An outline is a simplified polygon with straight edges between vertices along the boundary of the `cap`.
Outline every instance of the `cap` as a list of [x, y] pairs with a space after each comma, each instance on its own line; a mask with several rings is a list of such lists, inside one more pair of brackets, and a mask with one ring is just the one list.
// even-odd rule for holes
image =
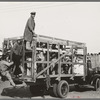
[[36, 14], [36, 12], [32, 12], [29, 14], [34, 15]]

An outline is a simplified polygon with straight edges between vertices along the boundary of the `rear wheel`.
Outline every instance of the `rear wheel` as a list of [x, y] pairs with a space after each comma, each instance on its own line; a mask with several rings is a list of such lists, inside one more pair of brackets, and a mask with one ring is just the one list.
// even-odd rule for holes
[[95, 82], [94, 87], [95, 91], [96, 91], [100, 90], [100, 78], [97, 78]]
[[58, 95], [60, 98], [64, 98], [68, 96], [67, 95], [69, 91], [69, 86], [67, 82], [63, 80], [61, 81], [60, 81], [57, 87], [57, 91]]

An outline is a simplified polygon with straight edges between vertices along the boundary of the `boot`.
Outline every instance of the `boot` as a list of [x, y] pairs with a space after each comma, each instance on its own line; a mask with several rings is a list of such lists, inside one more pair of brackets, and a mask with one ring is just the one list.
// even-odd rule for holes
[[30, 42], [26, 42], [26, 49], [28, 50], [32, 50], [31, 45], [30, 47]]

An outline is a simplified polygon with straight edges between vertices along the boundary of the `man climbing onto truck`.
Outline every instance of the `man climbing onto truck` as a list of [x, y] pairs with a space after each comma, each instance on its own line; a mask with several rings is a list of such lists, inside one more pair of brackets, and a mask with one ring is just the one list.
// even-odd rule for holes
[[12, 64], [13, 66], [13, 62], [8, 62], [4, 59], [7, 59], [5, 57], [7, 56], [3, 55], [2, 58], [2, 60], [0, 62], [0, 73], [2, 77], [5, 76], [9, 81], [14, 88], [16, 85], [12, 79], [12, 78], [8, 70], [8, 69]]

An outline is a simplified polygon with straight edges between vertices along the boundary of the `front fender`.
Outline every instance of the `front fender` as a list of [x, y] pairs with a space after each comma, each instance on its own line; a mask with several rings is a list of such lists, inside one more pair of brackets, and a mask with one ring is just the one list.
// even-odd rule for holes
[[100, 74], [96, 74], [92, 76], [91, 79], [90, 84], [93, 86], [94, 85], [97, 78], [100, 78]]

